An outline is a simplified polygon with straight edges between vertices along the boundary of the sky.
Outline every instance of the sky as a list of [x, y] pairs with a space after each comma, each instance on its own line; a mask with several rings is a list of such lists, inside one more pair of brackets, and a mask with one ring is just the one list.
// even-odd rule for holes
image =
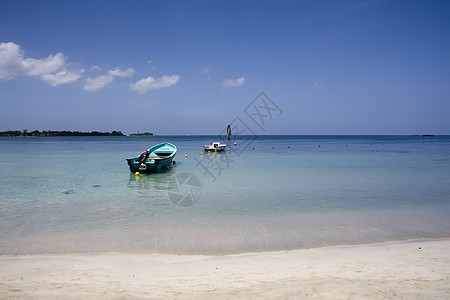
[[49, 1], [0, 0], [0, 131], [25, 130], [121, 131], [125, 134], [148, 131], [158, 135], [187, 134], [220, 134], [232, 122], [257, 134], [450, 134], [450, 1], [380, 0], [340, 1], [317, 0], [279, 1], [170, 1], [113, 1], [85, 0]]

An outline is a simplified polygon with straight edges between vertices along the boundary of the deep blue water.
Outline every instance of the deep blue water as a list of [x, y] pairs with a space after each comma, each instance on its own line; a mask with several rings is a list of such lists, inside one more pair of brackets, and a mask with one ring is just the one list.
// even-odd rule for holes
[[[203, 145], [216, 140], [217, 136], [153, 136], [149, 137], [60, 137], [0, 138], [0, 254], [58, 253], [111, 251], [216, 254], [276, 250], [423, 238], [450, 238], [450, 136], [240, 136], [228, 143], [230, 150], [223, 153], [201, 153]], [[125, 158], [137, 155], [150, 146], [166, 140], [178, 146], [175, 166], [165, 173], [136, 176], [129, 171]]]

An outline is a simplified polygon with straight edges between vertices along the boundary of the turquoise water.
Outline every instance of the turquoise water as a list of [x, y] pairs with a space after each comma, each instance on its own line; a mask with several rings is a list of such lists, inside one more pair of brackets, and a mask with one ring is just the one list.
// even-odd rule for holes
[[[450, 238], [450, 136], [279, 136], [239, 137], [228, 145], [230, 149], [224, 153], [201, 153], [203, 145], [216, 140], [214, 136], [154, 136], [150, 137], [68, 137], [0, 138], [0, 254], [23, 254], [119, 251], [144, 253], [217, 254], [278, 250], [425, 238]], [[173, 142], [178, 148], [175, 165], [167, 172], [136, 177], [129, 171], [125, 158], [137, 155], [150, 146], [163, 141]]]

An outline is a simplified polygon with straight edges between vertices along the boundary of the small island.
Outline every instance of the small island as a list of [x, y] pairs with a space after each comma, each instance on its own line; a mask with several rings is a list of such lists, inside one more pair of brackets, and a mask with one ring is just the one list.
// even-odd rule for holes
[[20, 131], [16, 130], [16, 131], [11, 130], [7, 131], [0, 132], [0, 137], [31, 137], [54, 136], [125, 136], [121, 131], [103, 132], [95, 131], [90, 132], [70, 131], [42, 131], [37, 130], [31, 131], [26, 130]]
[[135, 133], [129, 135], [131, 136], [153, 136], [153, 133], [149, 132], [144, 132], [146, 133]]

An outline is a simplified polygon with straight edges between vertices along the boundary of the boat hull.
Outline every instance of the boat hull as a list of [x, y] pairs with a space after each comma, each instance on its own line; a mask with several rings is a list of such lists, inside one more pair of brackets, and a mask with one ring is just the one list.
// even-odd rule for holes
[[144, 164], [140, 164], [138, 160], [137, 161], [138, 157], [135, 158], [127, 159], [128, 164], [130, 168], [130, 171], [134, 173], [136, 172], [143, 173], [156, 173], [160, 172], [165, 171], [173, 164], [173, 158], [169, 158], [157, 160], [151, 159], [153, 160], [147, 160]]

